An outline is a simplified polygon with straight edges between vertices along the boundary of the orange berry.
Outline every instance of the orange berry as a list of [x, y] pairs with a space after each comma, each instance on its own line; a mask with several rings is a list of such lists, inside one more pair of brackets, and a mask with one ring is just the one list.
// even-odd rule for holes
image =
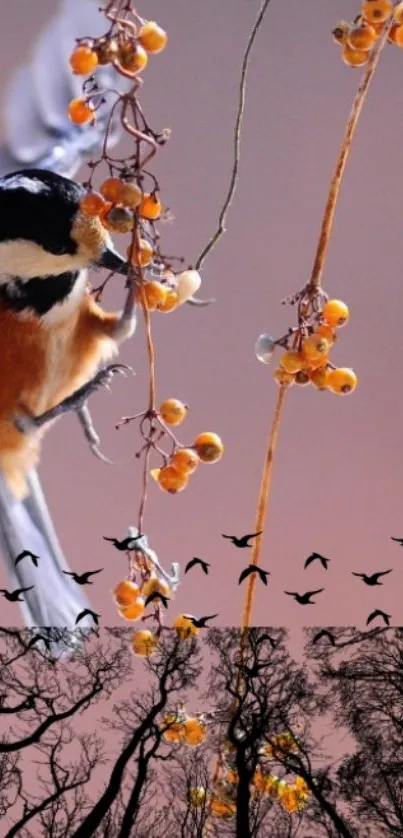
[[346, 304], [339, 300], [330, 300], [325, 305], [322, 311], [323, 318], [327, 324], [335, 328], [340, 327], [346, 324], [349, 318], [349, 310]]
[[297, 372], [302, 369], [304, 363], [304, 359], [302, 355], [298, 351], [294, 350], [288, 350], [279, 358], [279, 364], [286, 372], [293, 373]]
[[119, 606], [124, 607], [131, 605], [135, 601], [139, 594], [140, 590], [138, 586], [133, 582], [129, 580], [120, 581], [113, 591], [113, 595], [116, 602]]
[[395, 7], [394, 9], [393, 16], [394, 22], [397, 24], [403, 24], [403, 2], [399, 2]]
[[217, 434], [210, 432], [204, 432], [199, 434], [194, 441], [193, 445], [201, 461], [205, 463], [212, 463], [217, 461], [221, 458], [224, 451], [224, 446], [220, 438]]
[[71, 121], [76, 124], [85, 124], [95, 120], [94, 108], [88, 103], [84, 97], [79, 97], [70, 101], [68, 108], [68, 114]]
[[164, 580], [153, 574], [142, 584], [141, 590], [141, 595], [145, 600], [151, 593], [157, 592], [163, 595], [163, 596], [170, 597], [171, 593], [171, 589], [168, 583]]
[[351, 29], [348, 38], [348, 45], [354, 50], [360, 50], [367, 51], [371, 49], [375, 42], [377, 37], [375, 29], [368, 23], [362, 22]]
[[148, 309], [151, 310], [155, 310], [159, 305], [163, 305], [168, 294], [167, 286], [155, 280], [145, 283], [143, 287]]
[[178, 472], [176, 469], [169, 465], [162, 468], [161, 469], [158, 476], [158, 483], [163, 490], [173, 494], [177, 493], [185, 489], [188, 483], [189, 478], [186, 474]]
[[111, 205], [107, 205], [101, 215], [102, 225], [109, 231], [115, 233], [127, 233], [133, 230], [134, 218], [131, 211], [123, 207]]
[[309, 371], [326, 366], [328, 362], [328, 356], [326, 355], [315, 359], [309, 359], [307, 366], [303, 368]]
[[328, 342], [330, 346], [337, 340], [337, 335], [333, 328], [326, 323], [318, 325], [315, 329], [315, 333], [323, 336]]
[[118, 608], [118, 612], [120, 616], [127, 620], [136, 620], [140, 618], [143, 614], [145, 609], [145, 602], [143, 597], [139, 596], [132, 604], [126, 607], [122, 607]]
[[166, 297], [165, 301], [157, 305], [157, 309], [162, 312], [167, 313], [177, 308], [178, 304], [178, 295], [176, 291], [172, 288], [168, 288]]
[[195, 626], [189, 618], [183, 614], [179, 614], [175, 619], [172, 624], [176, 631], [178, 635], [181, 639], [186, 639], [199, 632], [199, 628]]
[[357, 378], [353, 370], [349, 368], [338, 368], [329, 371], [328, 382], [328, 388], [336, 394], [347, 394], [353, 391], [357, 384]]
[[366, 21], [370, 23], [374, 22], [377, 23], [385, 22], [393, 12], [393, 3], [389, 0], [364, 0], [361, 7], [362, 14]]
[[400, 47], [403, 47], [403, 25], [395, 23], [391, 28], [388, 38], [389, 42], [393, 43]]
[[192, 448], [183, 448], [176, 451], [171, 457], [171, 465], [179, 472], [185, 474], [190, 474], [194, 472], [200, 463], [200, 459], [197, 453]]
[[127, 255], [132, 264], [136, 266], [138, 265], [147, 266], [152, 262], [154, 253], [151, 244], [147, 240], [140, 238], [139, 247], [138, 251], [136, 242], [130, 244], [127, 251]]
[[131, 640], [131, 646], [134, 653], [139, 656], [148, 657], [154, 652], [159, 643], [159, 638], [150, 631], [148, 630], [138, 630], [133, 636]]
[[148, 52], [156, 54], [162, 51], [166, 46], [168, 38], [167, 33], [154, 21], [149, 21], [140, 28], [138, 35], [139, 40], [142, 45]]
[[211, 815], [218, 817], [232, 817], [236, 812], [236, 804], [229, 801], [225, 801], [213, 795], [211, 799]]
[[332, 31], [333, 40], [337, 43], [342, 44], [346, 44], [347, 42], [349, 33], [351, 29], [351, 24], [344, 21], [341, 21]]
[[314, 334], [302, 341], [302, 351], [304, 356], [309, 361], [323, 358], [327, 353], [330, 347], [326, 338], [319, 334]]
[[200, 744], [205, 739], [206, 733], [206, 727], [196, 718], [187, 718], [183, 724], [183, 733], [182, 737], [185, 744], [194, 746]]
[[314, 369], [310, 372], [309, 377], [311, 382], [317, 389], [322, 390], [328, 389], [329, 369], [324, 367], [319, 367], [321, 368]]
[[69, 62], [72, 70], [75, 74], [86, 75], [94, 71], [98, 63], [98, 58], [97, 53], [87, 46], [77, 46], [70, 56]]
[[127, 43], [122, 45], [119, 50], [118, 56], [118, 60], [121, 66], [129, 73], [136, 74], [142, 71], [146, 66], [148, 62], [148, 55], [142, 45], [138, 44]]
[[139, 186], [135, 182], [131, 182], [127, 183], [125, 182], [121, 191], [120, 200], [124, 205], [130, 207], [133, 211], [138, 207], [141, 201], [142, 197], [142, 192]]
[[342, 52], [342, 59], [344, 63], [351, 67], [361, 67], [365, 65], [368, 61], [368, 52], [361, 50], [353, 49], [348, 43], [344, 45]]
[[163, 420], [168, 424], [173, 425], [179, 425], [184, 419], [187, 413], [188, 407], [178, 400], [171, 398], [163, 402], [160, 406], [159, 411]]
[[290, 386], [295, 383], [295, 374], [288, 372], [281, 367], [278, 367], [275, 371], [273, 377], [277, 384], [281, 385], [286, 384]]
[[118, 178], [110, 177], [105, 180], [101, 185], [100, 188], [101, 195], [108, 201], [115, 203], [120, 203], [123, 190], [125, 185], [123, 181]]
[[97, 56], [99, 65], [105, 65], [111, 63], [117, 56], [119, 49], [117, 42], [112, 38], [102, 37], [104, 38], [99, 39], [95, 45], [94, 43], [93, 49]]
[[95, 192], [92, 192], [83, 197], [80, 202], [80, 208], [82, 212], [86, 215], [91, 217], [95, 216], [99, 216], [105, 207], [105, 202], [101, 195]]
[[170, 714], [165, 716], [163, 720], [163, 727], [167, 726], [166, 729], [162, 735], [163, 739], [168, 742], [176, 742], [180, 740], [182, 736], [183, 728], [182, 723], [177, 721], [175, 714]]
[[144, 193], [141, 199], [139, 208], [139, 212], [140, 216], [149, 220], [155, 220], [159, 218], [161, 213], [161, 204], [158, 198], [155, 194]]

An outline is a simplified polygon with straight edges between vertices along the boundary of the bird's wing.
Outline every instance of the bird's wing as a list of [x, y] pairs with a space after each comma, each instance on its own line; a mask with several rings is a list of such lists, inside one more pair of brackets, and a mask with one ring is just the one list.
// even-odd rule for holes
[[304, 567], [305, 568], [306, 568], [314, 561], [315, 557], [314, 556], [310, 556], [305, 560]]
[[358, 577], [362, 577], [362, 579], [365, 575], [365, 574], [353, 572], [351, 572], [353, 576], [354, 575]]
[[[0, 176], [17, 169], [30, 168], [45, 168], [72, 178], [85, 158], [100, 149], [107, 118], [117, 95], [110, 92], [105, 93], [106, 104], [100, 108], [96, 125], [77, 126], [72, 123], [67, 114], [67, 108], [71, 99], [81, 94], [83, 77], [74, 75], [69, 68], [69, 57], [75, 46], [75, 39], [84, 36], [100, 36], [107, 30], [105, 17], [98, 11], [98, 0], [60, 0], [57, 11], [35, 41], [30, 58], [12, 77], [6, 91], [3, 103], [4, 141], [0, 149]], [[130, 81], [119, 75], [113, 67], [100, 65], [95, 72], [96, 80], [102, 90], [113, 88], [123, 92], [129, 88]], [[120, 135], [118, 117], [111, 122], [110, 147], [116, 143]]]
[[248, 567], [242, 571], [239, 577], [239, 583], [243, 581], [246, 578], [252, 573], [252, 568]]

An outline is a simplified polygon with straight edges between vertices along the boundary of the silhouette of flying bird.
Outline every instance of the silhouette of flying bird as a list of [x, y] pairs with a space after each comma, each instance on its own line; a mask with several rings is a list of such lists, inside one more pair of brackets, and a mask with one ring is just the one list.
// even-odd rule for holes
[[202, 569], [207, 576], [208, 574], [208, 569], [211, 565], [209, 563], [200, 559], [196, 557], [193, 558], [193, 559], [188, 562], [185, 568], [185, 573], [187, 573], [192, 567], [197, 565], [198, 563], [202, 568]]
[[145, 602], [145, 606], [146, 606], [153, 601], [157, 599], [161, 600], [165, 608], [169, 608], [168, 607], [169, 598], [161, 593], [157, 591], [155, 591], [146, 597]]
[[185, 617], [189, 620], [198, 628], [205, 628], [208, 621], [215, 618], [220, 615], [216, 614], [199, 618], [197, 618], [191, 615], [185, 615]]
[[371, 612], [366, 621], [366, 625], [367, 625], [378, 616], [383, 618], [384, 622], [389, 626], [390, 624], [390, 620], [391, 616], [379, 609], [375, 609], [375, 610]]
[[76, 583], [81, 585], [88, 584], [93, 584], [93, 582], [89, 580], [90, 576], [100, 573], [104, 569], [99, 569], [99, 570], [84, 572], [81, 574], [69, 571], [61, 571], [66, 575], [70, 575]]
[[140, 533], [137, 537], [127, 537], [121, 541], [116, 538], [108, 537], [103, 537], [103, 539], [107, 541], [112, 543], [114, 547], [120, 551], [127, 551], [135, 548], [135, 542], [139, 539], [143, 537]]
[[235, 536], [222, 534], [222, 538], [223, 537], [232, 541], [234, 545], [240, 548], [252, 547], [252, 545], [247, 543], [249, 540], [256, 537], [260, 535], [264, 531], [261, 531], [256, 533], [252, 534], [245, 535], [239, 538]]
[[25, 558], [28, 557], [30, 558], [35, 567], [38, 567], [38, 561], [40, 557], [30, 551], [26, 550], [20, 552], [15, 559], [15, 565], [16, 565]]
[[318, 589], [318, 590], [307, 592], [301, 595], [295, 592], [284, 591], [285, 594], [292, 596], [294, 596], [297, 602], [302, 605], [316, 604], [309, 599], [314, 595], [318, 594], [326, 589]]
[[40, 634], [35, 634], [31, 639], [27, 645], [27, 649], [32, 647], [38, 642], [42, 640], [44, 643], [47, 650], [50, 651], [51, 647], [51, 643], [48, 637], [46, 637]]
[[326, 571], [330, 560], [322, 555], [315, 552], [314, 552], [310, 554], [310, 555], [305, 561], [304, 565], [304, 569], [305, 569], [312, 563], [316, 560], [319, 560]]
[[238, 582], [238, 584], [241, 584], [243, 580], [253, 573], [258, 573], [261, 580], [267, 586], [267, 578], [270, 572], [262, 570], [261, 568], [255, 565], [250, 564], [248, 567], [241, 572]]
[[94, 621], [98, 626], [99, 622], [100, 615], [90, 609], [86, 608], [78, 614], [77, 619], [76, 617], [75, 623], [76, 625], [87, 615], [92, 617]]
[[393, 570], [392, 569], [382, 572], [377, 572], [370, 575], [363, 573], [352, 572], [352, 575], [359, 577], [361, 577], [366, 584], [371, 586], [378, 585], [382, 585], [383, 583], [378, 581], [379, 577], [389, 574]]
[[326, 637], [330, 642], [332, 646], [335, 646], [335, 638], [333, 634], [329, 631], [325, 629], [322, 629], [314, 635], [313, 640], [312, 638], [312, 643], [315, 644], [321, 639]]
[[21, 602], [25, 601], [21, 598], [20, 600], [20, 594], [24, 592], [29, 591], [36, 586], [28, 586], [30, 587], [18, 588], [11, 592], [5, 589], [0, 589], [0, 593], [2, 593], [7, 600], [11, 602]]
[[403, 545], [403, 538], [391, 537], [390, 536], [391, 540], [398, 542], [402, 547]]

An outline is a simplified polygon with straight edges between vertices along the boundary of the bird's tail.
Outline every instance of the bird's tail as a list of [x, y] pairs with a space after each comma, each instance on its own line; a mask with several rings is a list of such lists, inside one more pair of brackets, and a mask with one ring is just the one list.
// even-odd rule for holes
[[[23, 600], [20, 604], [26, 626], [30, 628], [37, 627], [66, 628], [70, 631], [75, 631], [75, 621], [79, 612], [91, 606], [85, 595], [71, 578], [64, 575], [62, 571], [70, 571], [56, 534], [36, 471], [32, 470], [27, 477], [29, 495], [23, 500], [15, 500], [3, 476], [0, 471], [0, 548], [3, 553], [11, 589], [34, 585], [33, 589], [22, 594]], [[25, 558], [15, 565], [15, 557], [26, 549], [39, 556], [38, 567], [34, 566], [30, 558]], [[80, 629], [93, 628], [91, 617], [85, 617], [80, 623]], [[76, 636], [81, 636], [81, 630]]]

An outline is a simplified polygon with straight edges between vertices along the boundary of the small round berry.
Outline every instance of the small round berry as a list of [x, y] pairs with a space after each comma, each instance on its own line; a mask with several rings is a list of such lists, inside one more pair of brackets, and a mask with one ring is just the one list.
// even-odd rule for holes
[[79, 97], [70, 101], [68, 108], [68, 114], [71, 121], [76, 124], [85, 124], [94, 120], [95, 118], [94, 108], [90, 105], [84, 97]]
[[173, 714], [166, 716], [163, 720], [163, 725], [170, 725], [166, 729], [162, 735], [163, 739], [168, 742], [179, 742], [182, 736], [183, 728], [182, 723], [176, 721], [176, 716]]
[[144, 193], [141, 198], [139, 206], [139, 213], [141, 217], [150, 220], [156, 220], [160, 217], [162, 208], [161, 203], [158, 198], [155, 194]]
[[98, 216], [101, 214], [105, 207], [105, 202], [101, 195], [95, 192], [92, 192], [83, 197], [80, 201], [80, 209], [84, 215], [91, 217]]
[[184, 419], [187, 413], [188, 408], [179, 400], [172, 398], [163, 402], [160, 406], [159, 411], [163, 420], [170, 425], [179, 425]]
[[113, 233], [127, 233], [133, 230], [134, 220], [133, 214], [128, 209], [121, 207], [112, 206], [102, 213], [102, 224], [107, 230]]
[[279, 365], [287, 372], [291, 373], [295, 373], [299, 371], [303, 368], [304, 364], [304, 359], [302, 355], [298, 351], [294, 350], [287, 350], [281, 357], [279, 360]]
[[93, 72], [97, 66], [98, 62], [98, 57], [96, 52], [90, 47], [82, 45], [77, 47], [70, 56], [69, 62], [72, 70], [75, 74], [82, 75], [87, 75]]
[[361, 7], [362, 14], [366, 21], [370, 23], [378, 23], [385, 22], [393, 12], [393, 3], [389, 0], [364, 0]]
[[198, 786], [189, 789], [189, 793], [188, 797], [189, 801], [193, 806], [197, 807], [203, 805], [206, 798], [206, 789], [202, 786]]
[[143, 46], [139, 44], [136, 45], [129, 43], [123, 45], [119, 48], [118, 59], [121, 66], [127, 72], [131, 74], [137, 74], [145, 68], [148, 62], [148, 56]]
[[326, 323], [318, 325], [315, 329], [315, 333], [320, 335], [324, 337], [328, 342], [330, 346], [334, 344], [338, 338], [336, 333], [332, 327]]
[[145, 608], [145, 601], [143, 597], [139, 596], [134, 602], [126, 607], [121, 607], [117, 610], [120, 616], [127, 620], [133, 621], [141, 618], [144, 612]]
[[169, 465], [162, 468], [161, 469], [158, 476], [158, 482], [161, 488], [165, 491], [174, 494], [182, 491], [187, 487], [189, 478], [186, 474], [178, 472], [176, 469]]
[[171, 464], [178, 472], [186, 474], [192, 474], [196, 469], [200, 463], [200, 459], [196, 451], [190, 448], [182, 448], [175, 451], [171, 458]]
[[276, 344], [273, 337], [266, 333], [262, 333], [257, 339], [255, 343], [255, 352], [256, 358], [260, 361], [265, 364], [270, 364], [273, 357], [274, 352]]
[[169, 291], [165, 285], [155, 280], [153, 280], [145, 283], [143, 287], [148, 309], [151, 311], [164, 304]]
[[338, 368], [329, 371], [328, 382], [328, 388], [333, 392], [337, 394], [347, 394], [353, 391], [357, 384], [357, 378], [353, 370], [349, 368]]
[[342, 54], [342, 59], [344, 63], [351, 67], [361, 67], [365, 65], [368, 61], [368, 52], [361, 50], [354, 49], [347, 44], [343, 47]]
[[302, 341], [302, 351], [304, 356], [310, 361], [314, 361], [323, 358], [328, 352], [330, 347], [328, 342], [325, 337], [319, 334], [314, 334]]
[[338, 43], [343, 45], [347, 43], [349, 33], [351, 29], [351, 24], [344, 21], [341, 21], [332, 31], [333, 40]]
[[139, 40], [142, 45], [148, 52], [156, 54], [162, 51], [166, 46], [168, 38], [167, 33], [154, 21], [149, 21], [140, 28], [138, 35]]
[[324, 306], [322, 313], [325, 323], [334, 328], [338, 328], [346, 324], [349, 318], [349, 310], [347, 305], [343, 302], [339, 300], [329, 300]]
[[123, 181], [118, 178], [112, 177], [108, 178], [101, 184], [100, 189], [101, 195], [108, 201], [115, 203], [119, 203], [121, 200], [122, 193], [125, 185]]
[[94, 44], [93, 49], [97, 56], [99, 65], [106, 65], [112, 62], [118, 56], [119, 46], [115, 39], [104, 37], [101, 38]]
[[157, 309], [162, 312], [167, 313], [177, 308], [178, 304], [178, 295], [175, 289], [168, 288], [166, 297], [164, 302], [158, 304]]
[[113, 596], [116, 602], [119, 606], [124, 607], [131, 605], [135, 601], [139, 594], [139, 587], [133, 582], [129, 580], [120, 581], [113, 591]]
[[124, 182], [123, 187], [121, 191], [120, 201], [126, 206], [133, 210], [137, 209], [141, 201], [142, 197], [142, 192], [139, 186], [134, 182], [130, 182], [128, 183]]
[[370, 50], [376, 41], [377, 35], [375, 29], [370, 24], [363, 22], [353, 27], [348, 36], [348, 44], [353, 49], [366, 51]]
[[193, 622], [189, 618], [183, 614], [179, 614], [173, 622], [173, 627], [176, 631], [178, 635], [181, 639], [186, 639], [199, 632], [199, 628], [195, 626]]
[[135, 633], [131, 639], [131, 644], [132, 650], [136, 655], [144, 657], [149, 657], [156, 649], [159, 643], [159, 638], [149, 630], [140, 630]]
[[199, 434], [194, 441], [193, 445], [201, 461], [205, 463], [212, 463], [218, 461], [222, 456], [224, 450], [224, 446], [220, 438], [217, 434], [210, 432], [204, 432]]
[[192, 746], [199, 745], [205, 739], [206, 733], [206, 726], [196, 718], [188, 717], [183, 724], [183, 740], [185, 744]]
[[151, 244], [146, 240], [141, 238], [139, 242], [139, 249], [138, 251], [136, 242], [130, 244], [127, 250], [127, 255], [131, 263], [136, 266], [140, 265], [145, 266], [149, 265], [153, 260], [154, 253]]
[[295, 375], [286, 371], [282, 367], [278, 367], [275, 371], [274, 375], [274, 379], [278, 385], [285, 385], [292, 386], [295, 382]]
[[310, 372], [310, 381], [317, 389], [322, 390], [328, 389], [328, 382], [330, 370], [324, 367], [319, 368], [315, 369]]
[[394, 24], [391, 28], [389, 34], [388, 39], [390, 43], [393, 43], [400, 47], [403, 47], [403, 24]]
[[303, 369], [298, 371], [295, 374], [295, 384], [299, 385], [300, 386], [305, 386], [309, 384], [310, 382], [310, 378], [308, 370]]
[[306, 367], [304, 367], [308, 372], [312, 370], [320, 368], [326, 366], [329, 360], [327, 355], [320, 357], [316, 359], [309, 359], [309, 362], [308, 362]]

